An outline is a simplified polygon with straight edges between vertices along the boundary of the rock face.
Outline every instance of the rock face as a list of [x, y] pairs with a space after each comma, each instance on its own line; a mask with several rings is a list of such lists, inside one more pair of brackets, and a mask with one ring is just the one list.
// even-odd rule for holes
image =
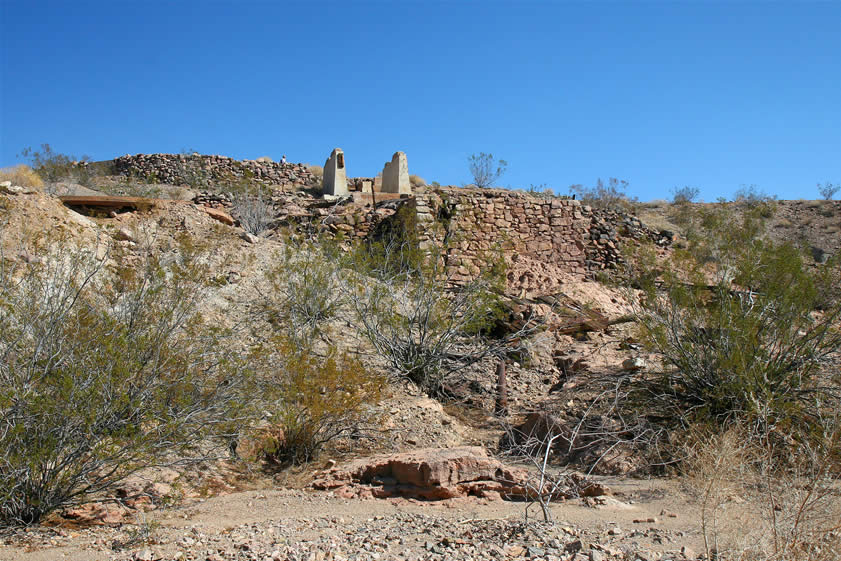
[[325, 163], [323, 169], [323, 176], [322, 191], [324, 195], [341, 196], [347, 196], [349, 192], [343, 151], [339, 148], [335, 148]]
[[510, 495], [523, 495], [525, 491], [521, 485], [527, 475], [523, 470], [508, 468], [492, 457], [482, 447], [460, 447], [451, 449], [429, 448], [399, 454], [374, 456], [322, 472], [312, 485], [317, 489], [334, 490], [340, 496], [353, 496], [385, 498], [398, 496], [432, 500], [437, 500], [471, 496], [490, 498], [499, 498]]
[[382, 175], [382, 192], [387, 193], [391, 193], [410, 194], [412, 191], [409, 176], [407, 158], [405, 153], [398, 151], [393, 156], [391, 161], [385, 164]]

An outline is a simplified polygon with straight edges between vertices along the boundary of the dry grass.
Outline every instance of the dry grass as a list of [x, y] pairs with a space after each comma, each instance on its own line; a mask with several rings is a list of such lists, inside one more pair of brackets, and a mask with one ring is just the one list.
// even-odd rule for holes
[[827, 448], [820, 450], [803, 447], [793, 459], [797, 465], [786, 464], [783, 468], [763, 444], [742, 429], [733, 428], [725, 432], [714, 434], [697, 432], [690, 440], [696, 444], [688, 447], [688, 459], [685, 465], [686, 482], [701, 502], [702, 533], [705, 541], [707, 559], [758, 561], [841, 561], [841, 487], [836, 466], [832, 466], [832, 454], [838, 452], [838, 430], [828, 436]]
[[318, 165], [308, 165], [308, 168], [311, 173], [320, 181], [323, 177], [323, 167]]
[[32, 188], [42, 188], [44, 183], [40, 176], [28, 166], [24, 164], [0, 169], [0, 182], [9, 181], [14, 185]]
[[410, 183], [413, 188], [421, 187], [427, 185], [426, 180], [421, 177], [417, 175], [410, 175], [409, 177]]

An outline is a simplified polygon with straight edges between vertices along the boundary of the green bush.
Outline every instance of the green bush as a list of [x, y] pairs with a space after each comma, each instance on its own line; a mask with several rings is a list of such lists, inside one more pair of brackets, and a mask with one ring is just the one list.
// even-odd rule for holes
[[21, 155], [29, 160], [32, 167], [44, 181], [49, 191], [54, 189], [55, 184], [62, 181], [71, 181], [88, 187], [98, 171], [89, 162], [89, 156], [78, 157], [55, 152], [49, 144], [41, 144], [41, 150], [35, 150], [29, 147], [22, 150]]
[[408, 242], [392, 242], [372, 245], [360, 245], [345, 266], [358, 274], [349, 278], [346, 291], [354, 323], [379, 356], [386, 360], [395, 373], [414, 382], [431, 395], [446, 395], [446, 381], [455, 372], [488, 356], [509, 350], [525, 335], [526, 329], [497, 338], [488, 335], [502, 312], [499, 299], [499, 284], [505, 275], [504, 262], [495, 262], [485, 273], [472, 280], [455, 282], [451, 277], [452, 270], [446, 266], [444, 252], [435, 248], [423, 250]]
[[614, 178], [610, 178], [606, 184], [600, 177], [594, 187], [587, 187], [579, 184], [570, 186], [570, 192], [576, 196], [583, 204], [599, 208], [619, 211], [624, 212], [632, 212], [635, 210], [638, 200], [629, 196], [626, 191], [629, 185], [627, 181]]
[[343, 308], [345, 301], [342, 288], [343, 278], [338, 260], [338, 249], [334, 243], [322, 238], [316, 243], [287, 239], [284, 249], [276, 253], [273, 267], [267, 272], [268, 290], [261, 292], [260, 305], [269, 322], [289, 338], [308, 340], [323, 333], [326, 325], [337, 317]]
[[105, 494], [124, 478], [142, 468], [206, 457], [213, 437], [233, 433], [245, 414], [242, 367], [223, 351], [220, 331], [204, 326], [195, 308], [206, 292], [196, 252], [186, 243], [181, 245], [178, 258], [166, 263], [148, 252], [139, 259], [113, 252], [104, 258], [54, 236], [37, 241], [34, 253], [41, 258], [24, 263], [0, 260], [0, 422], [0, 525], [33, 524], [54, 510]]
[[[813, 271], [806, 266], [799, 250], [790, 244], [775, 244], [763, 238], [762, 208], [745, 212], [741, 223], [722, 207], [703, 214], [698, 232], [689, 239], [687, 249], [675, 251], [673, 257], [659, 268], [660, 283], [652, 282], [654, 275], [643, 276], [645, 293], [637, 315], [644, 343], [662, 358], [664, 367], [645, 387], [649, 404], [653, 400], [662, 415], [680, 420], [685, 426], [703, 422], [726, 426], [731, 420], [749, 424], [763, 439], [775, 433], [790, 434], [795, 427], [804, 436], [819, 427], [821, 412], [838, 406], [840, 380], [829, 377], [823, 369], [841, 345], [838, 323], [841, 315], [837, 284], [832, 284], [838, 272]], [[651, 263], [642, 267], [651, 272]]]
[[268, 424], [256, 431], [257, 456], [272, 465], [300, 464], [312, 460], [325, 445], [339, 437], [356, 435], [374, 419], [373, 406], [380, 402], [386, 382], [385, 378], [374, 370], [366, 368], [355, 358], [330, 346], [324, 357], [316, 355], [311, 344], [281, 336], [270, 341], [268, 358], [272, 365], [273, 376], [265, 379], [264, 396], [269, 396], [267, 407], [271, 415]]

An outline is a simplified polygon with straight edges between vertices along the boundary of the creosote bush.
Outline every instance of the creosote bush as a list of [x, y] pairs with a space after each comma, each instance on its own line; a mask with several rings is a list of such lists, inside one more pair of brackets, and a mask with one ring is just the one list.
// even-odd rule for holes
[[433, 248], [423, 251], [411, 243], [394, 238], [390, 242], [361, 245], [351, 254], [350, 269], [361, 274], [346, 286], [346, 296], [357, 328], [398, 376], [411, 380], [431, 395], [447, 396], [446, 383], [453, 373], [488, 356], [513, 351], [530, 328], [501, 337], [493, 337], [488, 334], [502, 313], [498, 290], [505, 277], [504, 263], [489, 269], [473, 281], [453, 283], [442, 254]]
[[637, 204], [637, 199], [629, 196], [626, 191], [629, 185], [627, 181], [614, 178], [610, 178], [606, 184], [600, 177], [592, 188], [579, 184], [570, 186], [570, 192], [573, 194], [584, 204], [598, 208], [627, 212], [633, 212]]
[[480, 188], [487, 188], [494, 187], [496, 182], [504, 174], [507, 169], [508, 163], [503, 159], [496, 160], [492, 154], [480, 153], [471, 155], [468, 159], [468, 166], [474, 185]]
[[818, 184], [818, 189], [821, 196], [825, 200], [832, 200], [836, 193], [841, 189], [841, 185], [826, 182], [823, 184]]
[[71, 181], [88, 187], [98, 171], [89, 162], [89, 156], [78, 157], [55, 152], [49, 144], [42, 144], [40, 151], [28, 147], [22, 150], [21, 155], [29, 160], [32, 168], [43, 180], [48, 191], [53, 192], [56, 184], [62, 181]]
[[[662, 358], [664, 368], [644, 384], [646, 402], [654, 404], [664, 419], [675, 419], [685, 427], [705, 422], [724, 427], [735, 421], [751, 428], [760, 439], [784, 438], [794, 433], [805, 439], [822, 428], [822, 414], [839, 406], [841, 380], [825, 371], [830, 356], [841, 348], [841, 334], [837, 328], [841, 315], [836, 272], [824, 269], [815, 273], [806, 265], [800, 251], [791, 244], [775, 244], [763, 238], [763, 210], [758, 207], [744, 213], [740, 223], [723, 206], [701, 214], [699, 231], [689, 239], [687, 249], [675, 250], [672, 259], [656, 271], [661, 282], [651, 273], [652, 261], [637, 263], [649, 273], [637, 276], [644, 293], [637, 315], [642, 341]], [[838, 267], [835, 262], [824, 267]]]
[[326, 444], [340, 437], [364, 436], [363, 431], [375, 419], [372, 407], [380, 401], [386, 381], [382, 375], [363, 366], [360, 361], [346, 352], [341, 352], [331, 345], [323, 356], [317, 355], [311, 344], [279, 336], [268, 343], [267, 351], [274, 375], [264, 379], [264, 396], [269, 396], [268, 410], [271, 414], [267, 425], [256, 430], [258, 457], [271, 465], [299, 464], [312, 460]]
[[675, 187], [672, 192], [673, 196], [672, 201], [675, 204], [680, 204], [691, 203], [697, 198], [700, 193], [700, 189], [698, 187], [690, 186], [684, 186], [682, 187]]
[[177, 259], [165, 261], [150, 251], [130, 258], [114, 249], [102, 258], [93, 251], [76, 247], [56, 233], [33, 242], [40, 259], [24, 263], [0, 259], [0, 501], [0, 525], [32, 524], [54, 510], [106, 494], [127, 476], [145, 467], [183, 462], [206, 457], [216, 438], [232, 433], [246, 415], [247, 395], [242, 365], [222, 350], [223, 332], [203, 325], [195, 307], [206, 292], [198, 252], [186, 241], [180, 245]]
[[326, 324], [338, 317], [345, 303], [343, 292], [340, 288], [343, 282], [338, 248], [335, 243], [325, 239], [319, 239], [316, 243], [288, 238], [283, 249], [275, 255], [274, 265], [267, 273], [268, 289], [261, 292], [260, 305], [269, 322], [288, 337], [307, 340], [324, 333]]

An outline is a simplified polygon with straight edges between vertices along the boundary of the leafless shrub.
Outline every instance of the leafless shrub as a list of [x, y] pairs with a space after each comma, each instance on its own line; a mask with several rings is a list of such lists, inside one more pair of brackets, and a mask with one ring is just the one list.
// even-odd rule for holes
[[493, 187], [495, 183], [506, 171], [508, 164], [505, 160], [500, 159], [496, 160], [492, 154], [487, 154], [483, 153], [471, 155], [468, 159], [469, 170], [473, 180], [473, 184], [480, 188], [488, 188]]
[[417, 188], [422, 187], [428, 185], [425, 179], [417, 175], [413, 174], [409, 176], [410, 182], [413, 188]]
[[21, 164], [16, 166], [3, 168], [0, 169], [0, 181], [10, 181], [12, 185], [35, 188], [40, 188], [44, 186], [44, 182], [38, 174], [27, 165]]
[[308, 170], [312, 173], [314, 177], [317, 181], [321, 181], [323, 177], [323, 166], [315, 165], [308, 165]]
[[507, 439], [514, 444], [506, 450], [505, 457], [526, 462], [532, 469], [533, 476], [529, 477], [521, 483], [524, 488], [523, 497], [527, 503], [524, 513], [525, 519], [528, 523], [530, 509], [536, 502], [540, 507], [544, 522], [552, 522], [552, 517], [550, 505], [553, 500], [568, 496], [569, 483], [564, 471], [554, 472], [550, 465], [550, 455], [558, 439], [563, 437], [550, 426], [547, 431], [537, 430], [533, 431], [528, 434], [517, 433], [516, 429], [507, 423], [503, 425]]
[[836, 193], [841, 189], [841, 185], [826, 182], [823, 184], [818, 184], [818, 189], [820, 194], [823, 199], [828, 200], [832, 200]]
[[259, 235], [268, 229], [274, 217], [274, 210], [270, 200], [267, 199], [260, 188], [253, 188], [249, 189], [244, 189], [233, 193], [232, 198], [232, 212], [234, 216], [239, 222], [245, 231], [254, 235]]
[[734, 425], [724, 432], [695, 429], [687, 440], [686, 454], [683, 469], [689, 488], [697, 494], [701, 502], [701, 527], [708, 559], [782, 561], [836, 561], [841, 558], [841, 481], [838, 470], [839, 438], [838, 418], [832, 418], [825, 425], [826, 431], [815, 441], [787, 448], [782, 458], [780, 451], [745, 427]]
[[698, 196], [701, 190], [697, 187], [691, 186], [685, 186], [681, 187], [675, 187], [672, 191], [673, 196], [672, 201], [675, 204], [683, 204], [693, 202]]

